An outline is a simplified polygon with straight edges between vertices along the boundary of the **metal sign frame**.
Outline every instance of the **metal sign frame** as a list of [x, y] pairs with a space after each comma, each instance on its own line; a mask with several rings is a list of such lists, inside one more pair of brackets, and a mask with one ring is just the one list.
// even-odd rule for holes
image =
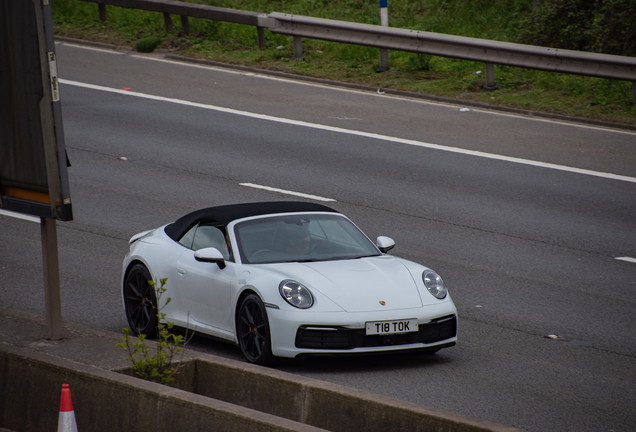
[[65, 147], [53, 30], [52, 13], [49, 0], [1, 0], [0, 5], [0, 208], [6, 210], [40, 217], [43, 260], [46, 319], [49, 339], [62, 339], [61, 303], [56, 220], [71, 221], [73, 217], [67, 170], [68, 160]]

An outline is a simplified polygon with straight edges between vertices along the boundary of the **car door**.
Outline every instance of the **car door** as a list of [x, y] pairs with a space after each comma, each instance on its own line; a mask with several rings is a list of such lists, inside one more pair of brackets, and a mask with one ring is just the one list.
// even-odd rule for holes
[[[236, 283], [236, 264], [231, 261], [231, 254], [227, 246], [224, 228], [211, 225], [201, 224], [194, 228], [192, 244], [181, 256], [176, 263], [177, 279], [179, 287], [181, 305], [188, 315], [187, 320], [199, 330], [220, 337], [231, 338], [233, 334], [232, 311], [231, 303], [233, 287]], [[222, 270], [216, 263], [202, 262], [197, 261], [194, 256], [195, 251], [207, 247], [216, 247], [226, 259], [226, 265]]]

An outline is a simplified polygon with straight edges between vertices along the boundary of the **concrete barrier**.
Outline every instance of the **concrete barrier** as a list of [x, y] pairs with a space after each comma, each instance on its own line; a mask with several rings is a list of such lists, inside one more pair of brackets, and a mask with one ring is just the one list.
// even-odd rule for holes
[[149, 382], [130, 376], [19, 348], [5, 346], [0, 349], [0, 426], [24, 432], [56, 430], [61, 384], [70, 383], [79, 431], [144, 431], [171, 432], [184, 430], [245, 431], [294, 431], [373, 432], [378, 431], [510, 432], [519, 430], [341, 386], [279, 372], [273, 370], [263, 373], [250, 365], [241, 365], [231, 361], [209, 362], [202, 360], [190, 360], [180, 369], [175, 388]]

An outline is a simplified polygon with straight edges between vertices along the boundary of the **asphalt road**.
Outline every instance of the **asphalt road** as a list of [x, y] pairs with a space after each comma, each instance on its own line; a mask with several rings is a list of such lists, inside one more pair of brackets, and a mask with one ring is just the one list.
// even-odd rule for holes
[[[377, 94], [167, 61], [158, 56], [141, 56], [61, 45], [57, 45], [66, 145], [72, 165], [69, 174], [75, 221], [58, 224], [63, 319], [117, 332], [126, 324], [119, 293], [121, 262], [132, 234], [170, 222], [185, 213], [206, 206], [243, 202], [303, 198], [243, 185], [248, 183], [335, 199], [327, 204], [351, 217], [371, 238], [384, 234], [397, 240], [393, 254], [422, 263], [441, 273], [459, 310], [459, 345], [430, 356], [410, 354], [284, 361], [279, 369], [534, 431], [636, 431], [636, 262], [615, 259], [636, 256], [636, 133], [495, 112]], [[0, 214], [0, 300], [4, 306], [40, 314], [44, 313], [39, 225]], [[241, 360], [237, 347], [198, 337], [189, 348]]]

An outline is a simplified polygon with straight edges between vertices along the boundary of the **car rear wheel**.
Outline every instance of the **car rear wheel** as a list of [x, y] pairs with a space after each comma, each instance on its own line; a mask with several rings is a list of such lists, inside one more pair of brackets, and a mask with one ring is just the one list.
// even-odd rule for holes
[[131, 329], [136, 334], [144, 334], [148, 337], [152, 338], [156, 335], [157, 325], [157, 303], [154, 289], [150, 284], [151, 277], [147, 268], [142, 264], [135, 264], [129, 271], [124, 284], [124, 300], [127, 319]]
[[237, 325], [237, 331], [240, 347], [244, 356], [249, 362], [261, 365], [270, 365], [274, 363], [275, 358], [272, 353], [269, 325], [266, 309], [258, 295], [254, 294], [248, 294], [241, 303], [238, 316]]

